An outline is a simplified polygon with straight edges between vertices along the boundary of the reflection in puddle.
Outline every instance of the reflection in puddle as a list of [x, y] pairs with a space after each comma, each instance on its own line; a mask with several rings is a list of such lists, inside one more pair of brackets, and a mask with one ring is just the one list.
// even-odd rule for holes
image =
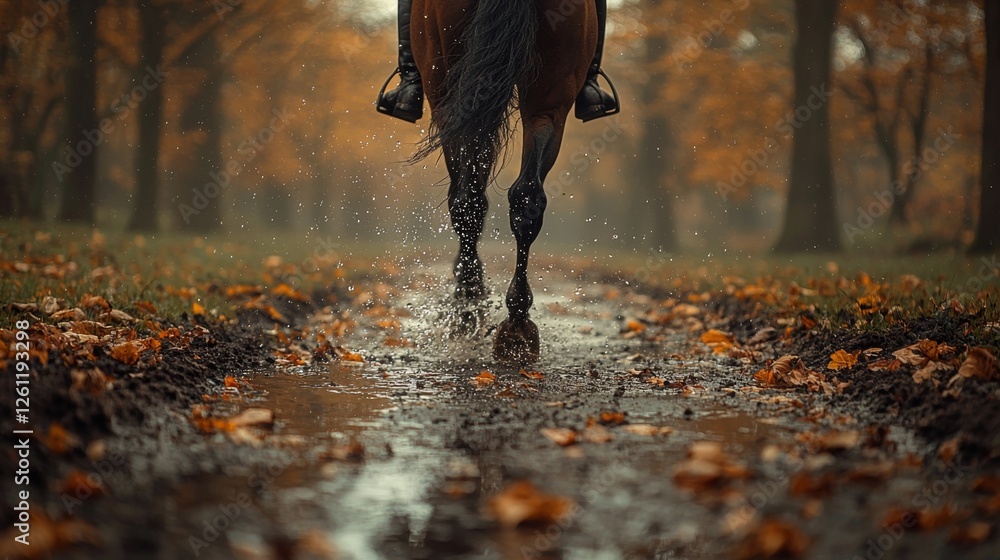
[[254, 387], [266, 392], [265, 405], [274, 410], [279, 429], [285, 433], [306, 436], [313, 436], [337, 432], [346, 433], [356, 431], [370, 424], [393, 406], [385, 388], [379, 386], [378, 373], [362, 365], [347, 365], [343, 362], [337, 361], [330, 364], [327, 372], [311, 374], [276, 373], [256, 376], [251, 381]]
[[[689, 503], [669, 484], [656, 484], [654, 493], [643, 497], [650, 479], [667, 481], [689, 442], [703, 439], [723, 441], [734, 454], [757, 453], [761, 441], [784, 428], [704, 403], [685, 421], [678, 412], [690, 401], [682, 397], [623, 397], [620, 407], [630, 411], [630, 421], [673, 426], [676, 431], [668, 437], [631, 441], [627, 457], [609, 453], [611, 445], [580, 445], [581, 455], [573, 457], [524, 429], [496, 442], [493, 450], [470, 453], [455, 445], [451, 431], [430, 429], [433, 415], [402, 423], [386, 413], [395, 410], [392, 394], [399, 384], [373, 367], [336, 364], [318, 373], [258, 375], [251, 382], [262, 394], [251, 404], [275, 410], [275, 434], [302, 436], [308, 445], [293, 451], [295, 462], [267, 477], [215, 476], [191, 479], [174, 498], [179, 509], [188, 512], [193, 526], [217, 512], [218, 504], [234, 491], [254, 490], [253, 512], [234, 521], [225, 538], [204, 551], [200, 558], [231, 558], [239, 550], [270, 550], [275, 538], [292, 542], [305, 530], [321, 531], [336, 547], [339, 559], [476, 557], [481, 558], [522, 558], [524, 549], [538, 550], [539, 527], [502, 531], [481, 515], [481, 503], [527, 471], [552, 492], [573, 496], [585, 509], [539, 557], [568, 559], [625, 558], [624, 550], [652, 551], [661, 542], [685, 542], [693, 558], [705, 537], [693, 529]], [[363, 462], [325, 460], [328, 449], [340, 445], [354, 437], [366, 448]], [[688, 520], [665, 531], [657, 524], [665, 517], [680, 516]], [[448, 492], [457, 479], [465, 486], [463, 492]], [[439, 413], [455, 417], [463, 411], [451, 409]]]

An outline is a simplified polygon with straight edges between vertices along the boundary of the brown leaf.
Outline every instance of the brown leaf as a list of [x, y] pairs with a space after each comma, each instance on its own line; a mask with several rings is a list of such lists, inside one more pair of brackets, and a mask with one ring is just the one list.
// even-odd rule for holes
[[610, 430], [604, 426], [599, 424], [596, 424], [585, 427], [582, 433], [582, 438], [591, 443], [606, 443], [613, 440], [613, 436]]
[[133, 365], [137, 363], [139, 359], [139, 350], [132, 342], [126, 342], [113, 347], [110, 354], [113, 359], [128, 365]]
[[997, 379], [1000, 375], [997, 358], [986, 348], [977, 347], [970, 350], [967, 357], [958, 370], [958, 375], [967, 378], [975, 378], [987, 380]]
[[54, 312], [49, 316], [56, 321], [83, 321], [87, 318], [85, 312], [79, 308], [73, 308], [71, 309], [67, 309]]
[[735, 550], [735, 558], [745, 559], [776, 558], [778, 557], [789, 558], [802, 557], [809, 545], [809, 539], [802, 531], [792, 524], [776, 519], [766, 519], [757, 526], [752, 528]]
[[950, 543], [968, 545], [977, 545], [986, 541], [989, 537], [992, 531], [992, 524], [982, 521], [976, 521], [960, 527], [956, 527], [951, 530], [948, 540]]
[[487, 504], [487, 512], [504, 527], [513, 528], [522, 524], [535, 523], [545, 524], [562, 521], [575, 512], [576, 504], [571, 500], [565, 497], [546, 494], [539, 491], [528, 481], [519, 481], [511, 484], [502, 492], [491, 498]]
[[956, 436], [940, 444], [938, 451], [938, 455], [941, 460], [946, 463], [951, 463], [958, 453], [961, 443], [961, 436]]
[[526, 378], [538, 380], [543, 379], [543, 373], [533, 371], [531, 372], [521, 369], [520, 374]]
[[100, 477], [92, 473], [87, 473], [74, 468], [58, 486], [60, 493], [67, 494], [74, 498], [96, 496], [100, 496], [104, 494], [105, 490]]
[[41, 437], [41, 442], [54, 453], [59, 454], [65, 454], [72, 448], [77, 446], [79, 442], [78, 438], [69, 432], [58, 423], [52, 423], [49, 428], [48, 433]]
[[86, 309], [97, 309], [104, 312], [111, 311], [111, 306], [104, 297], [88, 294], [82, 297], [79, 302], [79, 306]]
[[622, 430], [635, 435], [648, 436], [667, 435], [673, 432], [675, 429], [668, 427], [660, 427], [649, 424], [629, 424], [622, 427]]
[[232, 427], [261, 426], [271, 426], [274, 422], [274, 414], [273, 410], [262, 408], [248, 408], [229, 420]]
[[577, 431], [567, 428], [541, 428], [541, 434], [553, 442], [560, 446], [569, 446], [576, 442], [577, 436]]
[[687, 458], [676, 466], [674, 470], [674, 482], [680, 487], [696, 493], [719, 489], [735, 479], [744, 479], [749, 477], [749, 471], [742, 465], [731, 459], [723, 450], [722, 444], [718, 442], [701, 441], [692, 443], [687, 450]]

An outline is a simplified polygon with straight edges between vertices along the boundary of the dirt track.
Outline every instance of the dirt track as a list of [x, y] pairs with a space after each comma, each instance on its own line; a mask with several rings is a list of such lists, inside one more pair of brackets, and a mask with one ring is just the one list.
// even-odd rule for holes
[[[574, 274], [550, 266], [534, 284], [543, 358], [526, 372], [496, 367], [489, 358], [489, 327], [503, 317], [495, 294], [476, 334], [454, 337], [441, 267], [384, 279], [324, 310], [299, 316], [300, 342], [245, 330], [202, 351], [209, 366], [177, 378], [184, 387], [169, 389], [170, 362], [152, 389], [176, 393], [162, 402], [120, 403], [101, 415], [110, 425], [99, 429], [64, 420], [78, 433], [108, 432], [106, 453], [96, 462], [77, 452], [72, 461], [99, 476], [107, 495], [74, 501], [72, 511], [98, 531], [102, 546], [76, 545], [62, 551], [59, 558], [694, 558], [792, 556], [811, 558], [997, 558], [1000, 554], [998, 530], [974, 547], [954, 543], [972, 523], [992, 520], [982, 492], [998, 469], [989, 451], [951, 456], [939, 449], [947, 437], [886, 425], [886, 411], [863, 407], [859, 395], [756, 389], [752, 374], [763, 367], [713, 353], [679, 321], [661, 329], [642, 319], [659, 298], [622, 291], [620, 286], [573, 280]], [[250, 407], [274, 410], [275, 424], [200, 434], [196, 418], [231, 418]], [[336, 344], [364, 357], [363, 364], [320, 345], [315, 332], [347, 316], [353, 324]], [[519, 481], [528, 481], [539, 493], [508, 501], [494, 501]], [[706, 311], [694, 317], [706, 327], [732, 325], [733, 317]], [[46, 509], [54, 519], [65, 516], [66, 496], [50, 491]], [[546, 494], [568, 499], [555, 516], [546, 504]], [[49, 485], [65, 476], [64, 469], [44, 472]], [[228, 374], [238, 382], [226, 390], [220, 382]], [[72, 415], [57, 399], [45, 405]], [[535, 523], [516, 523], [535, 511]], [[271, 345], [279, 351], [277, 364], [269, 355]], [[211, 403], [195, 404], [203, 391]]]

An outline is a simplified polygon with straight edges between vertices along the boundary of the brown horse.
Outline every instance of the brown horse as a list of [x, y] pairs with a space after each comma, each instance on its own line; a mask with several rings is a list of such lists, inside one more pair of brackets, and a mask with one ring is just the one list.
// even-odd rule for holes
[[533, 300], [527, 273], [530, 247], [541, 230], [547, 199], [542, 186], [558, 155], [569, 111], [582, 87], [598, 43], [597, 15], [593, 1], [577, 1], [569, 11], [564, 0], [414, 0], [411, 22], [412, 47], [432, 113], [429, 133], [416, 157], [424, 157], [442, 148], [450, 179], [448, 198], [450, 218], [461, 245], [454, 265], [458, 299], [475, 301], [485, 296], [483, 268], [477, 249], [488, 208], [486, 189], [495, 176], [497, 161], [513, 131], [511, 116], [519, 112], [523, 141], [520, 174], [509, 190], [510, 223], [517, 245], [516, 269], [505, 296], [509, 317], [498, 326], [494, 341], [493, 357], [505, 364], [527, 364], [539, 359], [538, 329], [528, 317]]

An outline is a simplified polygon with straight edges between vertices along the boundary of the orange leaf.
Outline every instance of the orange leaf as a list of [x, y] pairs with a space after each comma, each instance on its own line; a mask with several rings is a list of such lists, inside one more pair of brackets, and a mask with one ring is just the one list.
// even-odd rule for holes
[[701, 341], [706, 344], [721, 343], [727, 343], [731, 344], [733, 340], [731, 335], [727, 333], [714, 329], [710, 329], [701, 335]]
[[488, 510], [501, 525], [508, 528], [513, 528], [524, 523], [538, 523], [542, 524], [558, 522], [573, 514], [576, 504], [571, 500], [561, 496], [545, 494], [537, 490], [529, 481], [518, 481], [507, 487], [504, 491], [490, 499], [488, 503]]
[[539, 372], [529, 372], [524, 369], [520, 370], [521, 375], [530, 379], [534, 379], [539, 380], [543, 378], [543, 374]]
[[192, 313], [197, 316], [198, 315], [203, 315], [205, 311], [205, 309], [201, 304], [197, 302], [193, 302], [192, 305]]
[[59, 454], [65, 454], [78, 443], [77, 438], [70, 433], [58, 423], [53, 423], [50, 426], [47, 434], [42, 436], [42, 442], [53, 452]]
[[139, 359], [139, 351], [134, 344], [127, 342], [113, 347], [110, 354], [112, 358], [128, 365], [133, 365], [137, 363]]
[[363, 356], [359, 353], [352, 352], [341, 346], [337, 346], [334, 350], [339, 359], [343, 361], [356, 362], [364, 362]]
[[842, 349], [840, 349], [830, 355], [831, 360], [828, 365], [828, 369], [835, 370], [848, 369], [856, 365], [858, 359], [857, 354], [849, 353]]
[[472, 383], [480, 387], [490, 385], [495, 382], [495, 375], [488, 371], [484, 370], [478, 375], [472, 379]]

